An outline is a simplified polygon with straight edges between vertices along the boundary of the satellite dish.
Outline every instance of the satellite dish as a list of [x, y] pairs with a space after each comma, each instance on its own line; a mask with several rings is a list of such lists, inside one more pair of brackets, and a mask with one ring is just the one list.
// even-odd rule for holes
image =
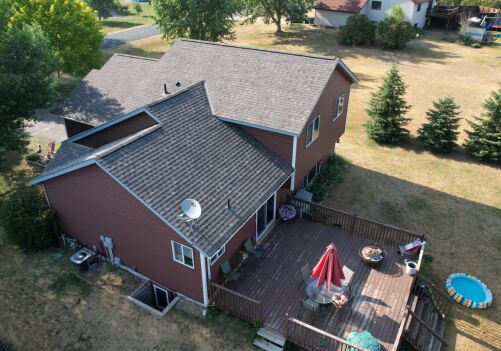
[[188, 220], [193, 220], [198, 219], [201, 215], [201, 206], [199, 202], [193, 199], [186, 199], [182, 201], [181, 206], [182, 211], [184, 216], [188, 217]]

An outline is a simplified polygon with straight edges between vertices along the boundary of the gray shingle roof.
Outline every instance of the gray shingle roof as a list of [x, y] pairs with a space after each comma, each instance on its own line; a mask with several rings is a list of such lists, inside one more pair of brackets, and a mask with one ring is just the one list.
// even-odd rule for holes
[[[97, 163], [125, 185], [161, 217], [172, 225], [199, 248], [210, 256], [254, 213], [294, 171], [290, 166], [237, 126], [221, 121], [212, 114], [204, 83], [200, 82], [147, 107], [160, 120], [159, 128], [152, 127], [149, 132], [134, 138], [129, 142], [119, 141], [120, 147], [110, 152], [102, 151], [111, 148], [109, 144], [80, 156], [86, 159], [94, 157]], [[193, 228], [179, 218], [181, 201], [186, 198], [193, 198], [199, 201], [202, 207], [202, 214]], [[65, 158], [64, 153], [73, 151], [74, 143], [66, 142], [61, 147], [56, 158]], [[229, 198], [235, 213], [225, 210]]]
[[[71, 119], [94, 125], [98, 125], [112, 118], [130, 111], [146, 103], [157, 100], [163, 92], [163, 84], [167, 84], [168, 92], [174, 92], [198, 81], [205, 80], [213, 107], [216, 115], [235, 120], [297, 135], [303, 128], [327, 82], [338, 63], [337, 58], [313, 56], [215, 43], [182, 39], [175, 42], [160, 61], [124, 55], [115, 55], [99, 70], [92, 71], [75, 90], [55, 113]], [[176, 87], [176, 82], [181, 82], [181, 87]]]

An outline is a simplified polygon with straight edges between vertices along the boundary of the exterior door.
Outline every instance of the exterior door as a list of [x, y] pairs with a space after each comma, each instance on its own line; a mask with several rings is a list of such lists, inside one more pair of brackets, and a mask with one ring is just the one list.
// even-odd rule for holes
[[167, 291], [155, 285], [153, 285], [156, 305], [162, 310], [166, 308], [169, 302], [168, 298], [168, 294]]
[[262, 237], [271, 226], [275, 220], [276, 200], [276, 194], [274, 194], [258, 209], [256, 216], [257, 233], [256, 233], [258, 241]]

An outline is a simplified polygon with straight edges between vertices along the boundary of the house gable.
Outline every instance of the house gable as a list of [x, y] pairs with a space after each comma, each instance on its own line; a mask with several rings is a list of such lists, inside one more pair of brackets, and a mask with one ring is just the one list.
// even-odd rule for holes
[[[202, 277], [200, 269], [200, 257], [197, 250], [171, 229], [96, 164], [81, 169], [44, 182], [44, 186], [51, 206], [56, 209], [59, 229], [63, 233], [76, 239], [87, 247], [96, 246], [98, 251], [103, 252], [99, 236], [104, 235], [113, 239], [115, 256], [120, 258], [123, 264], [168, 288], [180, 292], [197, 301], [203, 301]], [[175, 262], [172, 256], [172, 240], [193, 248], [194, 269]]]

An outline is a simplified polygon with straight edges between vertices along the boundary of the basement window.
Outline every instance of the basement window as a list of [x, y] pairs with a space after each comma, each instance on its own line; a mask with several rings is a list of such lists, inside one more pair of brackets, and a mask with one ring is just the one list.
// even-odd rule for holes
[[382, 2], [380, 1], [372, 1], [371, 4], [371, 9], [376, 10], [381, 10], [382, 4]]
[[306, 147], [308, 147], [312, 142], [316, 140], [319, 134], [320, 115], [314, 119], [314, 120], [309, 123], [307, 127], [306, 140]]
[[210, 262], [212, 266], [224, 253], [225, 251], [225, 245], [223, 245], [210, 259]]
[[172, 245], [173, 255], [174, 261], [175, 261], [191, 268], [194, 268], [193, 251], [191, 248], [176, 242], [172, 241]]

